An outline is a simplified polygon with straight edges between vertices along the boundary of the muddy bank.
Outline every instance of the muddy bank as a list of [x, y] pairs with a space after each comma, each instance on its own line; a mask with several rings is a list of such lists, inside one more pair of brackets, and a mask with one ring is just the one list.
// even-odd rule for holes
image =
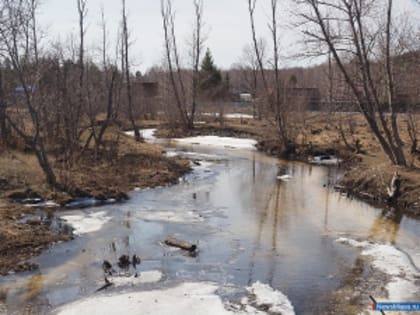
[[[345, 193], [350, 197], [354, 197], [366, 202], [376, 207], [387, 209], [395, 209], [402, 214], [406, 214], [412, 217], [420, 218], [420, 171], [416, 168], [403, 168], [391, 165], [378, 151], [373, 155], [356, 153], [341, 145], [333, 145], [327, 142], [323, 144], [295, 145], [289, 154], [285, 154], [276, 140], [260, 140], [257, 146], [258, 150], [262, 151], [269, 155], [284, 159], [306, 162], [310, 161], [314, 156], [331, 156], [336, 157], [340, 160], [339, 165], [343, 170], [343, 174], [335, 185], [339, 191]], [[387, 189], [389, 187], [395, 172], [399, 173], [402, 179], [401, 186], [401, 193], [396, 202], [390, 205]]]
[[42, 219], [35, 216], [29, 217], [34, 210], [20, 206], [2, 200], [0, 203], [0, 275], [4, 275], [11, 273], [37, 269], [37, 265], [27, 261], [32, 257], [38, 255], [49, 246], [54, 243], [69, 240], [70, 236], [63, 233], [57, 233], [51, 229], [52, 212]]
[[[44, 177], [33, 155], [17, 151], [2, 152], [0, 156], [0, 274], [4, 275], [11, 271], [16, 272], [35, 269], [38, 267], [26, 261], [32, 257], [38, 255], [50, 245], [56, 242], [69, 240], [69, 236], [59, 230], [54, 231], [51, 227], [54, 212], [82, 198], [96, 200], [98, 204], [109, 200], [120, 201], [127, 199], [127, 193], [137, 188], [155, 187], [177, 183], [180, 177], [190, 170], [189, 160], [166, 157], [161, 147], [156, 145], [144, 143], [136, 143], [130, 136], [120, 135], [118, 155], [109, 156], [104, 153], [100, 156], [88, 153], [69, 169], [62, 169], [60, 163], [56, 161], [54, 167], [59, 179], [66, 187], [66, 192], [51, 189], [44, 181]], [[44, 207], [45, 214], [42, 220], [37, 217], [37, 210]]]

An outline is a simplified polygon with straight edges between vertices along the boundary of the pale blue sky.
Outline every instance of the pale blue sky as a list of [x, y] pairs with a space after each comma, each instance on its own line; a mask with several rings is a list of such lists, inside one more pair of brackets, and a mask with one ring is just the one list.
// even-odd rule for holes
[[[244, 46], [250, 42], [250, 31], [246, 0], [204, 0], [204, 16], [208, 38], [206, 44], [211, 50], [217, 63], [220, 67], [227, 68], [239, 60]], [[129, 25], [131, 30], [133, 43], [131, 55], [136, 67], [143, 71], [155, 64], [159, 64], [163, 55], [163, 36], [160, 12], [160, 0], [126, 0], [128, 9]], [[76, 0], [42, 0], [39, 20], [46, 33], [44, 44], [54, 39], [68, 41], [70, 32], [76, 33], [78, 25], [76, 5]], [[88, 0], [87, 39], [90, 48], [99, 47], [100, 34], [99, 27], [101, 5], [104, 6], [110, 36], [114, 39], [120, 18], [121, 0]], [[193, 16], [192, 0], [174, 0], [174, 5], [177, 15], [177, 31], [179, 43], [186, 43], [190, 35]], [[283, 30], [281, 35], [283, 52], [289, 54], [293, 51], [294, 43], [298, 35], [293, 29]], [[420, 8], [415, 6], [412, 0], [395, 0], [395, 5], [399, 11], [411, 11], [420, 21]], [[261, 7], [258, 12], [257, 21], [259, 30], [262, 36], [266, 31], [266, 21], [268, 12]], [[281, 14], [281, 20], [286, 22], [291, 14], [286, 8]], [[261, 4], [269, 0], [260, 0]]]

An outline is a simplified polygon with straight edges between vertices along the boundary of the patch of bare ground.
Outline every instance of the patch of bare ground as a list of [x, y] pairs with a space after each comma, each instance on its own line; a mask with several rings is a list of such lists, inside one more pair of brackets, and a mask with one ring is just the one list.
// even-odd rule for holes
[[136, 142], [133, 138], [122, 133], [117, 141], [110, 139], [107, 140], [114, 149], [111, 149], [106, 152], [101, 152], [99, 157], [92, 152], [88, 154], [70, 169], [61, 172], [62, 180], [66, 185], [70, 187], [69, 191], [74, 191], [101, 199], [113, 198], [118, 200], [126, 198], [126, 192], [130, 191], [136, 188], [154, 187], [176, 183], [181, 176], [190, 170], [189, 161], [177, 158], [170, 158], [165, 156], [162, 147], [154, 144]]
[[[34, 214], [36, 210], [13, 201], [10, 197], [24, 198], [41, 198], [47, 200], [54, 200], [63, 205], [75, 198], [82, 197], [94, 197], [100, 199], [108, 199], [113, 198], [119, 200], [127, 198], [127, 193], [137, 187], [141, 188], [158, 186], [176, 183], [181, 176], [190, 170], [189, 161], [177, 158], [169, 158], [164, 155], [161, 147], [156, 145], [144, 143], [138, 143], [128, 136], [122, 133], [117, 133], [117, 142], [115, 130], [105, 138], [109, 149], [95, 153], [91, 148], [69, 168], [63, 169], [63, 161], [58, 157], [50, 156], [52, 162], [59, 181], [67, 187], [67, 192], [53, 190], [45, 183], [45, 179], [34, 155], [30, 152], [25, 152], [19, 149], [0, 152], [0, 275], [33, 269], [38, 267], [27, 261], [32, 257], [38, 255], [45, 249], [55, 242], [68, 240], [69, 236], [60, 232], [54, 231], [50, 228], [51, 220], [21, 220]], [[45, 210], [49, 219], [57, 209]]]

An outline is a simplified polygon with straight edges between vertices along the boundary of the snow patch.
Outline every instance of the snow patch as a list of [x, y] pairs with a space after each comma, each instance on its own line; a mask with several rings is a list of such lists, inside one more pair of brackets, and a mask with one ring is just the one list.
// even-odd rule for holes
[[130, 293], [110, 296], [99, 296], [90, 298], [65, 306], [59, 310], [57, 314], [61, 315], [98, 314], [116, 315], [127, 314], [181, 315], [189, 314], [202, 315], [228, 315], [233, 313], [226, 311], [220, 297], [214, 294], [218, 287], [214, 284], [204, 283], [185, 283], [172, 289]]
[[214, 154], [210, 154], [204, 153], [195, 152], [173, 151], [172, 155], [177, 155], [183, 157], [189, 158], [190, 159], [194, 159], [210, 161], [220, 161], [224, 159], [222, 156]]
[[25, 207], [34, 208], [56, 208], [61, 206], [53, 200], [49, 200], [44, 202], [36, 203], [25, 204]]
[[257, 283], [247, 290], [260, 301], [264, 307], [270, 304], [270, 309], [266, 312], [258, 309], [251, 305], [245, 304], [239, 304], [235, 305], [223, 302], [216, 292], [219, 288], [216, 284], [203, 282], [204, 283], [185, 283], [173, 288], [162, 290], [157, 290], [108, 295], [101, 295], [92, 297], [66, 305], [58, 309], [55, 313], [60, 315], [99, 314], [115, 315], [122, 314], [185, 315], [185, 314], [204, 315], [261, 315], [274, 314], [288, 315], [294, 314], [293, 308], [287, 298], [279, 292], [272, 289], [268, 286]]
[[352, 246], [352, 247], [361, 248], [365, 248], [369, 246], [371, 244], [367, 241], [358, 241], [351, 239], [343, 237], [341, 237], [335, 241], [338, 243], [339, 243]]
[[262, 307], [260, 306], [268, 307], [268, 311], [271, 313], [285, 315], [295, 315], [294, 309], [291, 303], [287, 297], [282, 292], [275, 290], [268, 285], [257, 282], [252, 285], [252, 286], [247, 288], [248, 292], [254, 296], [255, 296], [255, 303], [257, 307]]
[[[233, 119], [254, 119], [254, 116], [252, 115], [240, 113], [230, 113], [228, 114], [224, 114], [223, 116], [224, 118]], [[220, 113], [202, 113], [201, 115], [203, 116], [218, 117], [220, 116]]]
[[253, 115], [238, 113], [234, 113], [230, 114], [225, 114], [224, 117], [230, 119], [254, 119], [254, 117]]
[[364, 249], [361, 253], [362, 256], [368, 256], [372, 258], [372, 265], [373, 267], [390, 276], [391, 279], [386, 286], [389, 301], [408, 301], [413, 295], [419, 291], [419, 287], [415, 284], [420, 275], [412, 264], [408, 256], [404, 253], [393, 246], [388, 244], [380, 244], [370, 243], [366, 241], [358, 241], [342, 237], [337, 240], [337, 242], [350, 245], [354, 247]]
[[168, 157], [176, 157], [180, 155], [178, 152], [174, 151], [168, 151], [164, 154]]
[[319, 165], [337, 165], [341, 163], [343, 161], [335, 156], [326, 155], [324, 156], [316, 156], [308, 159], [309, 163]]
[[198, 136], [196, 137], [183, 138], [173, 139], [173, 140], [180, 144], [185, 145], [204, 145], [218, 147], [229, 148], [233, 149], [237, 149], [256, 150], [255, 146], [257, 143], [257, 141], [252, 139], [246, 139], [229, 137], [209, 136]]
[[197, 164], [193, 163], [192, 168], [195, 170], [199, 170], [210, 171], [209, 167], [213, 165], [214, 165], [214, 163], [206, 161], [198, 161]]
[[[143, 140], [150, 141], [155, 140], [156, 138], [154, 135], [154, 134], [156, 130], [155, 128], [151, 128], [149, 129], [141, 129], [140, 132], [141, 136], [145, 139]], [[134, 131], [128, 131], [124, 133], [127, 135], [135, 137], [134, 136]]]
[[95, 232], [100, 230], [111, 218], [107, 216], [105, 212], [99, 212], [85, 215], [72, 215], [62, 216], [61, 218], [67, 222], [74, 230], [73, 234], [80, 235]]
[[290, 181], [293, 177], [291, 175], [287, 175], [287, 174], [285, 175], [277, 176], [277, 179], [281, 181]]
[[152, 270], [154, 271], [147, 271], [139, 273], [137, 277], [133, 276], [129, 276], [129, 277], [122, 276], [108, 277], [108, 279], [115, 287], [134, 286], [141, 284], [155, 283], [160, 281], [163, 277], [163, 273], [162, 272], [157, 270]]
[[149, 221], [171, 222], [172, 223], [194, 223], [203, 222], [204, 220], [199, 214], [192, 211], [175, 212], [173, 211], [160, 211], [156, 210], [156, 211], [153, 210], [149, 212], [139, 212], [135, 215], [142, 220]]

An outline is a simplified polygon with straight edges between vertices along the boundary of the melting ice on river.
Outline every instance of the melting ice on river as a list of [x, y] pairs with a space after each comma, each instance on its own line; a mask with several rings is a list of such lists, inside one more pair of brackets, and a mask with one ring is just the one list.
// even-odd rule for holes
[[386, 286], [388, 293], [388, 300], [393, 302], [396, 301], [408, 301], [415, 293], [419, 291], [419, 287], [416, 283], [420, 275], [416, 268], [410, 260], [408, 255], [389, 244], [380, 244], [370, 243], [366, 241], [358, 241], [342, 237], [337, 240], [338, 243], [346, 244], [358, 248], [362, 249], [361, 255], [371, 257], [372, 261], [372, 266], [378, 270], [388, 275], [390, 279]]
[[104, 224], [106, 224], [111, 218], [107, 216], [105, 212], [98, 212], [90, 214], [84, 214], [78, 215], [74, 214], [60, 217], [67, 222], [74, 230], [74, 234], [79, 235], [95, 232], [100, 230]]
[[179, 138], [173, 140], [182, 145], [202, 145], [218, 147], [236, 149], [255, 150], [255, 146], [257, 143], [257, 141], [252, 139], [246, 139], [229, 137], [209, 136], [196, 136], [198, 137]]
[[280, 292], [273, 289], [267, 285], [262, 284], [258, 282], [247, 289], [250, 295], [250, 298], [244, 298], [239, 304], [225, 303], [216, 293], [219, 288], [216, 284], [212, 283], [203, 282], [201, 283], [183, 283], [173, 288], [167, 289], [107, 295], [101, 295], [92, 297], [66, 305], [59, 309], [57, 314], [61, 315], [82, 314], [143, 314], [166, 315], [183, 315], [187, 314], [202, 315], [258, 315], [271, 314], [294, 315], [294, 309], [287, 297]]

